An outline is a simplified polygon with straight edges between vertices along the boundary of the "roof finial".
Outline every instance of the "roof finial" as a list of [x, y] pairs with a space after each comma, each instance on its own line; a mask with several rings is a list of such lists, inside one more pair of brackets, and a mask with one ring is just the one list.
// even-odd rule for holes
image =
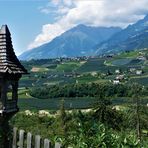
[[14, 52], [13, 45], [12, 47], [11, 35], [7, 26], [8, 25], [3, 25], [0, 30], [0, 73], [8, 73], [19, 74], [23, 74], [27, 73], [27, 71], [21, 64], [17, 58]]
[[10, 32], [6, 24], [4, 26], [3, 24], [0, 30], [0, 34], [10, 34]]

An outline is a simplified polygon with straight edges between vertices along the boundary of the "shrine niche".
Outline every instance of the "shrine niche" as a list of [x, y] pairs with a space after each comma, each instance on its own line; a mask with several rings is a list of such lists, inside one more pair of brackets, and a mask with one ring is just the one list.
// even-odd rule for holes
[[3, 25], [0, 30], [0, 113], [14, 112], [18, 111], [17, 103], [18, 97], [17, 90], [18, 92], [18, 82], [22, 75], [27, 73], [27, 71], [21, 64], [17, 58], [14, 52], [11, 39], [11, 35], [7, 26], [8, 25]]
[[19, 110], [17, 105], [18, 99], [18, 84], [20, 77], [21, 79], [22, 74], [27, 74], [27, 70], [22, 66], [20, 62], [17, 58], [14, 52], [14, 51], [11, 39], [11, 35], [7, 25], [3, 25], [0, 30], [0, 127], [1, 131], [0, 140], [0, 144], [1, 148], [8, 148], [9, 146], [9, 139], [8, 134], [9, 126], [9, 122], [8, 122], [13, 115]]

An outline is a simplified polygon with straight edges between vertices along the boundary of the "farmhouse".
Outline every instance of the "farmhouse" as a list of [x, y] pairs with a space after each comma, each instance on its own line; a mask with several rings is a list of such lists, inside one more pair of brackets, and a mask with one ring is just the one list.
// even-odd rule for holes
[[140, 75], [144, 72], [141, 70], [136, 70], [136, 74], [139, 75]]
[[136, 68], [131, 68], [128, 70], [132, 73], [136, 71]]
[[145, 61], [146, 59], [146, 57], [142, 56], [137, 57], [138, 60], [142, 60]]
[[120, 69], [116, 69], [115, 72], [116, 74], [120, 74], [121, 73]]
[[119, 84], [120, 82], [120, 80], [115, 80], [117, 79], [113, 80], [113, 84]]
[[120, 80], [120, 81], [124, 79], [124, 75], [117, 75], [116, 78], [116, 80]]

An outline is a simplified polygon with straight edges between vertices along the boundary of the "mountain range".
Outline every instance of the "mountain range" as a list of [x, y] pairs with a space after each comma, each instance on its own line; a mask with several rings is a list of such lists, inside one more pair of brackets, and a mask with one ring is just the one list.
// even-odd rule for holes
[[135, 49], [146, 48], [148, 47], [148, 14], [144, 19], [140, 20], [134, 24], [132, 25], [130, 25], [126, 28], [115, 34], [108, 40], [104, 42], [100, 43], [95, 47], [96, 53], [97, 54], [99, 55], [100, 54], [119, 53], [118, 52], [133, 50]]
[[94, 45], [95, 45], [109, 39], [112, 35], [122, 30], [118, 27], [112, 27], [108, 28], [104, 27], [92, 27], [83, 25], [79, 25], [67, 31], [61, 35], [57, 37], [50, 42], [39, 47], [35, 48], [24, 53], [19, 57], [21, 60], [38, 59], [54, 58], [61, 57], [74, 57], [79, 56], [90, 55], [94, 53], [93, 49]]
[[82, 25], [82, 24], [75, 27], [65, 32], [48, 43], [45, 44], [39, 47], [29, 50], [18, 57], [22, 60], [39, 59], [46, 59], [50, 58], [67, 57], [85, 56], [96, 55], [108, 54], [112, 53], [116, 53], [124, 51], [138, 49], [143, 48], [147, 48], [148, 46], [148, 14], [144, 19], [140, 20], [134, 24], [130, 25], [126, 28], [122, 29], [118, 27], [93, 27]]

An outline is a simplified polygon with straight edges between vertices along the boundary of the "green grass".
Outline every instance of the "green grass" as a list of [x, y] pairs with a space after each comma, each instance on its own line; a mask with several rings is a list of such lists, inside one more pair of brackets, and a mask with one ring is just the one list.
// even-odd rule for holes
[[144, 72], [147, 72], [148, 74], [148, 64], [145, 64], [144, 69], [143, 67]]
[[99, 78], [91, 75], [89, 73], [88, 75], [84, 75], [80, 77], [76, 78], [76, 81], [80, 83], [85, 83], [90, 82], [91, 79], [91, 82], [97, 81]]
[[[60, 85], [76, 83], [76, 82], [81, 83], [87, 83], [91, 82], [100, 83], [109, 82], [109, 80], [111, 80], [115, 79], [116, 75], [115, 73], [114, 73], [116, 69], [121, 69], [122, 73], [126, 71], [126, 75], [130, 77], [128, 83], [135, 82], [136, 82], [140, 84], [148, 86], [148, 67], [147, 62], [143, 63], [135, 58], [139, 55], [139, 51], [134, 51], [136, 52], [123, 53], [112, 58], [91, 58], [86, 61], [79, 61], [81, 62], [75, 61], [65, 62], [60, 64], [58, 63], [47, 63], [43, 64], [27, 65], [29, 67], [38, 67], [40, 71], [36, 72], [30, 72], [30, 74], [26, 76], [26, 75], [22, 77], [20, 81], [20, 85], [19, 86], [23, 89], [19, 89], [18, 93], [19, 95], [19, 105], [21, 109], [21, 110], [32, 109], [58, 109], [59, 105], [60, 99], [52, 99], [44, 100], [31, 98], [31, 96], [27, 95], [29, 91], [24, 88], [26, 87], [30, 88], [35, 87], [43, 87], [46, 85], [56, 85], [56, 84]], [[75, 98], [73, 99], [66, 99], [66, 107], [69, 108], [71, 103], [72, 103], [72, 108], [88, 108], [93, 103], [93, 99], [85, 98]], [[139, 67], [144, 66], [144, 75], [141, 76], [133, 75], [129, 73], [127, 74], [127, 70], [128, 66], [132, 66]], [[67, 74], [74, 71], [78, 73], [83, 76], [81, 77], [64, 77], [63, 75], [63, 71], [66, 75]], [[96, 72], [102, 75], [102, 74], [106, 74], [109, 70], [113, 75], [106, 76], [102, 77], [96, 77], [89, 74], [88, 73]], [[120, 99], [116, 101], [120, 103], [125, 103], [124, 99]], [[58, 77], [54, 77], [48, 78], [49, 75], [58, 75]]]
[[27, 78], [25, 79], [21, 79], [19, 85], [19, 87], [32, 87], [32, 84], [36, 82], [37, 79], [35, 78]]
[[109, 66], [121, 66], [119, 67], [126, 66], [136, 66], [144, 64], [144, 61], [138, 60], [139, 59], [127, 58], [117, 58], [119, 59], [114, 59], [106, 61], [105, 62], [106, 65]]
[[[33, 66], [31, 70], [33, 72], [45, 72], [49, 71], [49, 69], [45, 67], [39, 66]], [[33, 71], [33, 69], [36, 69], [36, 71]]]
[[148, 86], [148, 77], [141, 77], [137, 78], [131, 78], [129, 82], [130, 84], [130, 82], [134, 82], [138, 83], [142, 85]]
[[29, 95], [29, 89], [21, 88], [18, 90], [18, 98], [23, 98], [25, 99], [34, 98]]
[[109, 66], [113, 66], [111, 61], [109, 60], [105, 60], [104, 63], [104, 65]]
[[68, 62], [60, 64], [56, 67], [57, 72], [58, 71], [63, 72], [71, 72], [75, 70], [81, 66], [82, 64], [78, 62]]
[[128, 52], [124, 52], [121, 54], [116, 57], [118, 58], [135, 58], [139, 55], [139, 51], [132, 51]]
[[[18, 101], [18, 105], [21, 111], [28, 110], [36, 111], [41, 110], [58, 110], [60, 107], [61, 101], [63, 98], [45, 99], [27, 98], [22, 98], [18, 97], [20, 98]], [[87, 97], [85, 98], [64, 98], [65, 109], [85, 109], [92, 108], [95, 104], [97, 102], [97, 98], [91, 98]], [[119, 97], [121, 98], [112, 98], [112, 102], [114, 106], [117, 105], [122, 106], [126, 106], [132, 103], [133, 103], [133, 99], [129, 98], [124, 98]], [[148, 100], [148, 98], [143, 98], [142, 103], [143, 105], [147, 104]], [[23, 97], [22, 95], [21, 97]]]
[[124, 58], [122, 59], [117, 59], [112, 61], [112, 65], [119, 66], [125, 65], [131, 62], [133, 60], [128, 58]]
[[100, 71], [101, 66], [102, 67], [105, 67], [104, 62], [106, 60], [98, 58], [92, 58], [94, 59], [90, 59], [80, 67], [77, 71], [78, 72], [83, 73], [87, 72]]
[[[61, 100], [62, 99], [56, 99], [58, 98], [52, 99], [38, 99], [32, 98], [28, 99], [24, 98], [20, 98], [18, 102], [18, 107], [19, 105], [20, 110], [43, 110], [41, 109], [48, 110], [56, 110], [60, 108]], [[92, 107], [92, 103], [93, 105], [96, 101], [96, 99], [94, 98], [67, 98], [69, 99], [65, 99], [65, 108], [68, 109], [77, 109], [88, 108]]]

